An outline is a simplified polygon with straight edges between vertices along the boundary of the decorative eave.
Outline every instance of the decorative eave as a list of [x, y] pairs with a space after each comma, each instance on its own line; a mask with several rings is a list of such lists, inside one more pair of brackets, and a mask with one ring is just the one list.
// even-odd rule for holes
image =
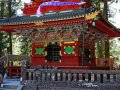
[[102, 31], [107, 34], [111, 36], [111, 38], [118, 37], [120, 37], [120, 30], [118, 29], [112, 24], [101, 15], [98, 16], [100, 17], [99, 20], [96, 21], [97, 26], [96, 27], [98, 30], [99, 28], [101, 32]]
[[[38, 27], [44, 27], [48, 26], [61, 25], [72, 23], [78, 22], [77, 23], [81, 22], [85, 22], [84, 21], [85, 16], [87, 21], [91, 20], [89, 21], [93, 21], [94, 17], [98, 15], [99, 11], [94, 9], [95, 8], [87, 8], [85, 13], [83, 8], [81, 9], [75, 10], [71, 12], [63, 13], [59, 13], [47, 15], [44, 15], [40, 17], [32, 16], [33, 17], [29, 16], [17, 17], [4, 19], [0, 19], [0, 30], [3, 30], [9, 32], [13, 32], [20, 28], [21, 29], [25, 28]], [[112, 25], [105, 20], [104, 19], [102, 16], [99, 20], [95, 20], [96, 24], [95, 28], [96, 27], [99, 30], [106, 34], [110, 35], [112, 37], [119, 37], [120, 35], [120, 31], [119, 31]]]
[[[83, 8], [81, 9], [75, 10], [71, 12], [63, 13], [49, 14], [51, 15], [44, 15], [40, 17], [33, 16], [29, 16], [17, 17], [11, 18], [1, 19], [0, 21], [0, 25], [3, 26], [13, 25], [28, 24], [42, 22], [46, 22], [57, 21], [66, 20], [80, 18], [84, 17], [84, 15], [86, 15], [88, 19], [89, 19], [94, 18], [97, 13], [98, 15], [98, 11], [93, 8], [87, 8], [85, 13]], [[88, 18], [89, 14], [90, 16], [92, 13], [93, 17], [89, 18]]]
[[116, 32], [120, 33], [120, 29], [117, 28], [106, 19], [101, 15], [100, 14], [102, 21], [103, 19], [103, 23], [104, 21], [108, 26], [109, 24], [109, 28], [110, 27], [116, 31]]

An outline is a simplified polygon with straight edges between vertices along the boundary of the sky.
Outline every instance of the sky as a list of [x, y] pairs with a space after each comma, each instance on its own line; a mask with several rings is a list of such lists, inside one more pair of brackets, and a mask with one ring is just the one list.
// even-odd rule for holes
[[111, 18], [108, 19], [113, 22], [115, 22], [111, 24], [113, 24], [118, 28], [120, 28], [120, 1], [117, 3], [113, 3], [109, 6], [110, 10], [113, 14]]
[[32, 1], [30, 0], [22, 0], [22, 2], [29, 3]]

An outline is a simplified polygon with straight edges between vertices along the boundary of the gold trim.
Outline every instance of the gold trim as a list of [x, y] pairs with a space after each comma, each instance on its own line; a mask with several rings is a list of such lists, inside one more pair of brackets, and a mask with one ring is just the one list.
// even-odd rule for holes
[[40, 26], [44, 24], [43, 22], [36, 22], [34, 23], [36, 26]]
[[64, 44], [70, 44], [75, 43], [75, 41], [72, 41], [68, 42], [64, 42]]
[[92, 19], [96, 17], [96, 15], [98, 15], [100, 11], [96, 11], [91, 13], [86, 14], [85, 18], [88, 20]]

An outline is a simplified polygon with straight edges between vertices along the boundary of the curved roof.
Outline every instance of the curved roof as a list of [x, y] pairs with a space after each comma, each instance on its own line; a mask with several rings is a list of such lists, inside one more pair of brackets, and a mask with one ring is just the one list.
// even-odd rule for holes
[[65, 19], [72, 18], [70, 19], [85, 17], [83, 15], [85, 14], [83, 13], [88, 14], [97, 11], [95, 9], [91, 8], [87, 8], [85, 13], [83, 8], [80, 9], [76, 10], [64, 13], [65, 12], [61, 12], [53, 14], [47, 13], [47, 14], [40, 17], [32, 16], [28, 16], [16, 17], [10, 18], [0, 19], [0, 23], [1, 27], [3, 25], [11, 25], [26, 24], [38, 22], [44, 22], [53, 21], [57, 21], [61, 19]]
[[[10, 18], [0, 19], [0, 30], [2, 30], [10, 32], [14, 32], [14, 29], [19, 28], [29, 27], [31, 25], [35, 26], [37, 22], [39, 24], [46, 23], [50, 25], [55, 24], [54, 22], [60, 22], [64, 24], [63, 22], [67, 22], [71, 20], [78, 20], [78, 21], [82, 18], [83, 18], [82, 22], [84, 21], [84, 17], [85, 15], [88, 20], [87, 20], [89, 23], [89, 20], [94, 21], [94, 17], [98, 14], [98, 10], [97, 10], [94, 8], [86, 8], [86, 12], [84, 9], [85, 8], [81, 8], [77, 10], [73, 10], [68, 12], [64, 12], [54, 13], [55, 14], [48, 13], [40, 17], [32, 16], [28, 16], [16, 17]], [[112, 37], [120, 37], [120, 31], [116, 28], [110, 24], [107, 24], [109, 23], [105, 21], [107, 20], [102, 19], [102, 16], [100, 19], [95, 21], [96, 23], [96, 28], [106, 34], [110, 35]], [[25, 27], [20, 27], [20, 26], [24, 26]]]

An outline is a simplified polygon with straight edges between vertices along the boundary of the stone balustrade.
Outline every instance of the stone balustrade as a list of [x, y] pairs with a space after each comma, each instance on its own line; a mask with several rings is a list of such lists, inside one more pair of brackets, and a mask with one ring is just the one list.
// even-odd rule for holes
[[[35, 86], [33, 87], [37, 89], [34, 89], [35, 90], [43, 90], [43, 88], [58, 87], [75, 88], [84, 87], [88, 88], [86, 87], [92, 87], [97, 88], [102, 85], [116, 85], [120, 86], [119, 83], [120, 85], [120, 71], [118, 70], [113, 71], [115, 70], [58, 70], [50, 69], [52, 70], [42, 69], [27, 69], [25, 75], [24, 74], [25, 80], [23, 82], [24, 86], [24, 90], [28, 90], [33, 90], [31, 87], [31, 89], [30, 88], [31, 86]], [[107, 90], [106, 88], [105, 90]], [[117, 90], [116, 88], [115, 90]], [[36, 83], [33, 83], [34, 82]]]

